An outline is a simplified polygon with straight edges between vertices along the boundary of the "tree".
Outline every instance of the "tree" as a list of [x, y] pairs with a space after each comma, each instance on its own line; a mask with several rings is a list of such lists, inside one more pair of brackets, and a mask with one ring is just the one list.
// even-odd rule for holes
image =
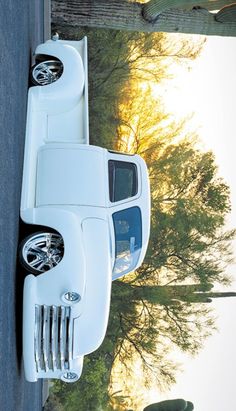
[[116, 355], [125, 366], [129, 366], [132, 357], [141, 359], [147, 382], [153, 372], [158, 384], [162, 386], [171, 384], [175, 378], [176, 366], [168, 360], [169, 351], [175, 345], [181, 350], [194, 355], [201, 349], [206, 339], [214, 330], [214, 316], [209, 303], [211, 299], [226, 296], [235, 296], [235, 293], [223, 293], [212, 291], [212, 284], [228, 284], [230, 280], [225, 274], [225, 267], [231, 260], [231, 243], [236, 231], [224, 231], [225, 218], [230, 209], [229, 189], [219, 176], [212, 152], [202, 152], [195, 146], [196, 138], [184, 133], [184, 122], [176, 123], [160, 109], [160, 104], [154, 104], [149, 89], [140, 88], [142, 93], [139, 101], [138, 84], [129, 83], [129, 93], [124, 93], [124, 105], [120, 107], [121, 126], [118, 130], [119, 140], [118, 148], [141, 154], [147, 161], [149, 168], [152, 196], [152, 218], [150, 242], [145, 261], [141, 268], [135, 273], [121, 281], [114, 283], [111, 310], [111, 330], [115, 329]]
[[147, 152], [152, 186], [152, 229], [149, 248], [145, 262], [135, 280], [146, 281], [151, 277], [156, 279], [157, 283], [163, 282], [170, 283], [184, 281], [188, 279], [204, 284], [212, 282], [228, 283], [224, 273], [226, 265], [232, 261], [231, 241], [234, 236], [234, 231], [224, 232], [223, 228], [226, 215], [230, 211], [229, 189], [217, 175], [217, 168], [214, 161], [214, 157], [211, 152], [203, 153], [196, 149], [191, 141], [182, 140], [179, 144], [160, 144], [159, 151]]
[[212, 152], [202, 152], [195, 147], [197, 137], [184, 132], [184, 122], [176, 122], [164, 113], [160, 102], [155, 102], [148, 90], [139, 90], [136, 83], [124, 95], [125, 103], [120, 109], [121, 126], [118, 130], [119, 142], [117, 148], [126, 151], [141, 154], [148, 164], [152, 195], [152, 227], [149, 246], [145, 262], [134, 278], [144, 286], [149, 280], [159, 285], [189, 280], [202, 284], [212, 282], [228, 283], [228, 279], [224, 275], [225, 266], [231, 262], [231, 255], [230, 245], [235, 231], [223, 231], [225, 218], [230, 209], [229, 187], [218, 176], [214, 157]]
[[[236, 36], [236, 4], [232, 4], [229, 0], [151, 0], [146, 3], [136, 1], [122, 0], [66, 0], [52, 0], [52, 19], [54, 23], [68, 25], [107, 28], [132, 31], [153, 32], [192, 33], [208, 35], [229, 36]], [[219, 12], [214, 13], [210, 12], [220, 8]]]
[[[140, 110], [138, 101], [133, 102], [131, 92], [131, 103], [126, 104], [121, 117], [123, 121], [123, 127], [120, 132], [118, 148], [129, 149], [142, 155], [146, 160], [149, 168], [152, 196], [152, 227], [149, 246], [145, 261], [134, 279], [144, 284], [150, 279], [160, 285], [161, 280], [163, 284], [171, 282], [189, 279], [202, 284], [212, 282], [228, 283], [224, 273], [225, 265], [231, 262], [230, 242], [234, 235], [234, 231], [224, 232], [223, 227], [225, 218], [230, 209], [229, 188], [217, 175], [217, 169], [213, 154], [209, 152], [204, 153], [195, 148], [195, 136], [184, 135], [184, 123], [176, 123], [163, 113], [152, 107], [152, 100], [149, 94], [144, 91], [142, 95], [142, 104]], [[179, 133], [182, 137], [178, 138]]]

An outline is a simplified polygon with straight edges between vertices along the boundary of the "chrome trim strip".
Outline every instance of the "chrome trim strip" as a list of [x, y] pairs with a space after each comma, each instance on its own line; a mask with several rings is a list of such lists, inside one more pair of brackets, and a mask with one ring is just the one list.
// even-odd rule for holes
[[43, 307], [43, 336], [42, 340], [43, 346], [42, 345], [43, 357], [44, 367], [45, 371], [48, 371], [49, 369], [49, 345], [50, 331], [49, 326], [50, 328], [50, 307], [49, 307], [45, 305]]

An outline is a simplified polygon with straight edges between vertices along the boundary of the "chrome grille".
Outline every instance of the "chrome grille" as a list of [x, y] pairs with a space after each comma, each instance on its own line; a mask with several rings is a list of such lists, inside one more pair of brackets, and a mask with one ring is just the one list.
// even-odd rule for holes
[[70, 365], [72, 358], [72, 332], [71, 311], [71, 307], [57, 306], [35, 305], [35, 323], [34, 350], [36, 367], [38, 372], [60, 369], [61, 370], [65, 370], [70, 369]]

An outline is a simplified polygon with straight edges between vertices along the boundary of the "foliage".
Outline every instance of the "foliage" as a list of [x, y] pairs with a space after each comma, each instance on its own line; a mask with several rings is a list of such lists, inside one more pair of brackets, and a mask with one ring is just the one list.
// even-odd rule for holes
[[117, 131], [121, 124], [119, 109], [120, 104], [130, 97], [130, 88], [126, 86], [131, 80], [138, 81], [143, 81], [148, 78], [157, 83], [171, 75], [168, 72], [168, 66], [173, 62], [184, 64], [188, 61], [194, 59], [200, 52], [204, 43], [204, 39], [190, 42], [184, 37], [179, 41], [176, 37], [172, 37], [167, 36], [163, 33], [154, 33], [154, 34], [134, 32], [126, 32], [114, 30], [97, 29], [76, 29], [72, 27], [53, 26], [51, 31], [56, 31], [60, 34], [61, 38], [69, 38], [76, 41], [85, 35], [88, 37], [89, 57], [89, 97], [90, 139], [91, 144], [99, 145], [108, 148], [113, 148], [117, 143]]
[[50, 394], [48, 409], [52, 409], [52, 402], [58, 402], [61, 408], [57, 408], [57, 411], [65, 410], [72, 411], [83, 410], [92, 411], [101, 409], [103, 411], [110, 411], [110, 408], [108, 404], [108, 399], [107, 388], [109, 381], [109, 372], [103, 356], [95, 354], [85, 358], [84, 362], [83, 377], [77, 382], [73, 384], [67, 384], [57, 380], [54, 384]]
[[[230, 241], [233, 236], [234, 232], [223, 232], [222, 228], [224, 224], [225, 218], [230, 209], [229, 190], [225, 183], [217, 175], [217, 170], [212, 152], [203, 153], [196, 149], [191, 141], [182, 140], [178, 145], [172, 144], [165, 145], [161, 144], [162, 148], [158, 152], [158, 143], [156, 146], [155, 157], [149, 152], [152, 189], [153, 196], [152, 201], [152, 231], [146, 264], [138, 275], [144, 281], [151, 276], [156, 275], [156, 280], [160, 283], [160, 273], [165, 282], [182, 281], [190, 279], [202, 284], [213, 281], [217, 281], [225, 284], [228, 281], [224, 274], [224, 263], [230, 263]], [[163, 272], [157, 271], [160, 267], [166, 268], [164, 277]], [[160, 185], [159, 181], [166, 182]]]

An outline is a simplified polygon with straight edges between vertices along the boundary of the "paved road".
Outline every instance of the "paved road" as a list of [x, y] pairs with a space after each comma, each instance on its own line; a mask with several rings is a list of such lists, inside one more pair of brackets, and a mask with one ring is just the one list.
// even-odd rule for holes
[[25, 381], [22, 363], [22, 349], [21, 338], [22, 318], [21, 314], [22, 308], [22, 296], [23, 278], [16, 261], [18, 237], [19, 233], [19, 211], [25, 127], [27, 99], [28, 75], [32, 54], [37, 44], [43, 41], [44, 2], [40, 0], [0, 0], [0, 193], [0, 327], [0, 411], [36, 411], [41, 410], [42, 399], [41, 394], [41, 383], [32, 384]]

